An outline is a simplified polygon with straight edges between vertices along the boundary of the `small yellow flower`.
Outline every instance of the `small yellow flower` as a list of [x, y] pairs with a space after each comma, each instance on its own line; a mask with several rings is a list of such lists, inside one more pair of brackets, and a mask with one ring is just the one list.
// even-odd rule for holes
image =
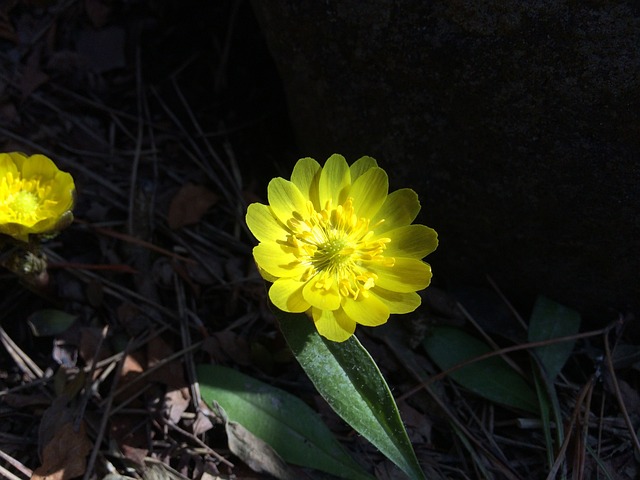
[[0, 234], [8, 235], [20, 241], [27, 242], [30, 234], [44, 234], [53, 233], [72, 218], [71, 211], [74, 205], [75, 185], [71, 175], [58, 169], [52, 160], [42, 155], [35, 155], [28, 157], [21, 153], [14, 152], [10, 153], [0, 153]]
[[253, 203], [248, 208], [246, 219], [249, 229], [260, 242], [252, 251], [262, 276], [273, 283], [269, 290], [269, 297], [276, 307], [287, 312], [308, 312], [321, 335], [332, 341], [343, 342], [354, 333], [356, 324], [375, 326], [385, 323], [391, 313], [410, 313], [421, 304], [421, 298], [416, 292], [427, 287], [431, 279], [431, 267], [421, 259], [437, 248], [437, 233], [424, 225], [411, 225], [420, 209], [417, 193], [410, 189], [401, 189], [388, 194], [388, 177], [372, 157], [363, 157], [350, 166], [341, 155], [332, 155], [323, 167], [312, 158], [303, 158], [295, 165], [290, 181], [277, 177], [268, 184], [268, 205]]

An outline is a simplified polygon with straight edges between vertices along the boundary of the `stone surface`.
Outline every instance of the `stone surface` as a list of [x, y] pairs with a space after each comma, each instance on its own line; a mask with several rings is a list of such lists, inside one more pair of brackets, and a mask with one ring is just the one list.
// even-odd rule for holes
[[487, 273], [510, 295], [527, 297], [542, 293], [591, 315], [638, 308], [640, 293], [640, 186], [640, 8], [635, 1], [567, 1], [505, 2], [494, 0], [403, 1], [375, 0], [355, 2], [284, 0], [252, 3], [285, 86], [291, 116], [302, 155], [323, 159], [338, 151], [352, 161], [364, 154], [374, 156], [390, 175], [393, 187], [412, 186], [420, 195], [424, 209], [420, 220], [438, 230], [442, 245], [430, 259], [439, 284], [484, 283]]

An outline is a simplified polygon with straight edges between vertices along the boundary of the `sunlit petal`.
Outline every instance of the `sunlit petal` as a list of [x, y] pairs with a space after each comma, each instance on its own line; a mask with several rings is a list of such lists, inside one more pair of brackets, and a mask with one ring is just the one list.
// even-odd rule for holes
[[388, 306], [378, 298], [371, 295], [361, 296], [354, 300], [350, 298], [345, 299], [343, 306], [345, 313], [359, 324], [370, 326], [378, 326], [385, 323], [388, 320], [390, 313]]
[[302, 292], [305, 283], [297, 280], [286, 278], [280, 278], [273, 283], [269, 290], [269, 297], [275, 306], [281, 310], [288, 312], [297, 313], [305, 312], [310, 308], [310, 304], [304, 299]]
[[413, 224], [397, 228], [384, 233], [384, 236], [391, 239], [386, 248], [385, 255], [393, 257], [407, 257], [420, 259], [427, 255], [435, 250], [438, 244], [437, 233], [432, 229], [423, 225]]
[[353, 183], [365, 172], [371, 168], [378, 166], [377, 162], [374, 158], [367, 156], [363, 156], [354, 162], [350, 167], [350, 172], [351, 182]]
[[246, 222], [248, 227], [254, 236], [261, 242], [276, 241], [284, 239], [287, 233], [284, 226], [277, 219], [269, 206], [258, 203], [254, 203], [248, 206], [246, 217]]
[[387, 290], [377, 286], [370, 290], [370, 295], [375, 296], [387, 306], [391, 314], [404, 314], [412, 312], [421, 304], [421, 298], [419, 294], [415, 292], [407, 292], [403, 293]]
[[253, 254], [257, 264], [270, 274], [276, 277], [294, 278], [299, 278], [305, 270], [305, 266], [301, 264], [296, 256], [292, 253], [287, 252], [282, 246], [274, 242], [263, 242], [253, 248]]
[[269, 204], [277, 218], [284, 224], [294, 216], [298, 216], [307, 211], [307, 200], [296, 186], [291, 182], [279, 177], [271, 180], [268, 186], [268, 196]]
[[369, 169], [360, 176], [353, 184], [350, 191], [349, 196], [353, 198], [353, 205], [355, 213], [358, 217], [372, 218], [386, 200], [388, 192], [388, 178], [386, 173], [382, 168], [375, 167]]
[[356, 326], [356, 322], [347, 316], [342, 309], [334, 311], [322, 310], [313, 307], [312, 314], [314, 322], [319, 334], [331, 341], [338, 342], [343, 342], [353, 335]]
[[319, 197], [320, 207], [324, 208], [328, 200], [331, 201], [334, 207], [345, 201], [351, 184], [350, 174], [348, 165], [344, 157], [335, 153], [327, 161], [322, 170], [319, 181]]
[[319, 190], [318, 192], [320, 175], [322, 168], [318, 162], [311, 158], [307, 157], [299, 160], [294, 167], [291, 177], [291, 181], [295, 184], [303, 195], [310, 199], [317, 210], [321, 209], [319, 202]]
[[379, 235], [389, 230], [412, 223], [420, 210], [420, 205], [417, 194], [412, 189], [400, 189], [389, 194], [384, 203], [372, 219], [372, 224], [376, 224], [380, 221], [384, 221], [381, 225], [377, 226], [375, 232]]
[[378, 276], [375, 283], [381, 287], [393, 291], [403, 293], [425, 289], [430, 283], [432, 274], [430, 265], [420, 260], [409, 258], [395, 258], [394, 266], [372, 265], [367, 268]]
[[326, 310], [337, 310], [340, 306], [340, 297], [338, 289], [338, 285], [334, 282], [328, 285], [321, 285], [321, 281], [314, 279], [310, 279], [304, 287], [302, 293], [305, 300], [315, 308]]

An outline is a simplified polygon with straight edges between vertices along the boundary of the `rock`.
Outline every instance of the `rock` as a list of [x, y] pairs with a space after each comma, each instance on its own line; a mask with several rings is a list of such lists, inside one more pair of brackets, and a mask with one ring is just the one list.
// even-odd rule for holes
[[640, 11], [634, 1], [575, 1], [503, 2], [496, 0], [454, 0], [443, 2], [372, 0], [353, 2], [284, 0], [252, 3], [283, 81], [294, 128], [302, 154], [322, 160], [337, 151], [352, 161], [363, 155], [374, 156], [390, 175], [393, 189], [409, 185], [419, 193], [424, 208], [420, 220], [440, 233], [440, 249], [429, 259], [439, 284], [486, 284], [486, 274], [514, 298], [544, 294], [591, 315], [638, 309], [640, 296], [640, 112]]

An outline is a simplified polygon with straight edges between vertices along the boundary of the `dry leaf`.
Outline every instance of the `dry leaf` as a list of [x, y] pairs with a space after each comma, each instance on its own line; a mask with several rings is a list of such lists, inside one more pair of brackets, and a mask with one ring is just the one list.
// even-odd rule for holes
[[168, 223], [171, 229], [176, 229], [188, 225], [198, 223], [202, 217], [218, 200], [217, 195], [205, 187], [192, 184], [185, 184], [172, 199], [168, 213]]
[[190, 403], [190, 398], [189, 389], [185, 387], [186, 388], [170, 390], [166, 393], [164, 398], [165, 408], [169, 421], [177, 425], [180, 422], [182, 415], [187, 409]]
[[146, 367], [146, 362], [143, 354], [137, 351], [125, 356], [123, 362], [121, 371], [119, 375], [118, 384], [121, 389], [119, 393], [114, 398], [117, 404], [131, 399], [131, 397], [136, 397], [142, 390], [146, 384], [147, 380], [142, 381], [129, 385], [137, 379]]
[[144, 448], [137, 448], [127, 444], [123, 443], [121, 447], [122, 452], [125, 457], [140, 466], [144, 466], [144, 461], [148, 453], [148, 450]]
[[147, 446], [149, 446], [150, 440], [153, 440], [153, 434], [149, 436], [149, 432], [145, 429], [140, 427], [142, 419], [140, 415], [130, 414], [116, 414], [109, 417], [109, 430], [110, 436], [116, 443], [127, 458], [141, 465], [148, 452]]
[[[154, 381], [165, 385], [171, 389], [180, 389], [187, 386], [188, 382], [185, 379], [183, 366], [179, 358], [177, 358], [172, 361], [164, 364], [148, 376], [148, 381]], [[148, 368], [154, 367], [168, 357], [175, 353], [175, 347], [161, 336], [156, 336], [149, 341], [147, 345], [147, 364]]]
[[226, 425], [226, 431], [228, 438], [228, 443], [230, 451], [244, 462], [254, 471], [258, 473], [266, 473], [282, 480], [292, 480], [297, 478], [290, 468], [271, 446], [245, 428], [245, 427], [236, 422], [228, 421]]
[[86, 14], [94, 27], [99, 28], [104, 27], [108, 23], [112, 13], [113, 7], [111, 2], [100, 0], [85, 0], [84, 5]]
[[421, 413], [405, 402], [401, 402], [398, 406], [403, 420], [407, 428], [407, 432], [413, 444], [424, 443], [431, 444], [431, 435], [432, 423], [429, 417]]
[[86, 457], [91, 450], [92, 444], [86, 434], [84, 422], [81, 422], [78, 431], [74, 430], [72, 422], [67, 422], [60, 427], [44, 448], [43, 454], [42, 465], [33, 472], [32, 480], [66, 480], [80, 476], [85, 473], [86, 465]]
[[[213, 428], [213, 424], [210, 418], [206, 415], [199, 409], [196, 414], [196, 418], [192, 426], [192, 433], [195, 435], [200, 435], [208, 431]], [[200, 405], [201, 409], [206, 408], [208, 411], [208, 406], [207, 408], [202, 401]]]
[[211, 357], [217, 361], [228, 361], [229, 358], [236, 364], [244, 366], [249, 366], [252, 364], [251, 349], [245, 338], [238, 335], [231, 331], [221, 331], [219, 332], [214, 332], [211, 336], [204, 339], [202, 347], [202, 350], [208, 353]]

